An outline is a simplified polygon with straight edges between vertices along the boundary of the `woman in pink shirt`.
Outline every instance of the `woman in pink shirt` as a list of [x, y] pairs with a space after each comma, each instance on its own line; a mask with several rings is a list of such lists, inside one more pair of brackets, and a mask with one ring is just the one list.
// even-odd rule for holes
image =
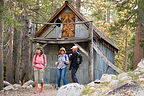
[[34, 94], [38, 93], [38, 72], [39, 74], [40, 82], [41, 84], [41, 90], [40, 88], [41, 93], [43, 90], [43, 76], [44, 70], [46, 66], [47, 62], [46, 59], [46, 55], [44, 53], [43, 49], [40, 47], [36, 49], [36, 53], [33, 58], [33, 65], [34, 71], [35, 85], [36, 89], [34, 93], [36, 93]]

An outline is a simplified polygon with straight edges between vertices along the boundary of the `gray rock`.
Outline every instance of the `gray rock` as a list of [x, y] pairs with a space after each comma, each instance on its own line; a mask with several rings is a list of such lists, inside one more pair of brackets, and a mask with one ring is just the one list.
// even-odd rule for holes
[[118, 79], [121, 81], [133, 80], [132, 79], [130, 76], [125, 76], [121, 78]]
[[3, 81], [4, 87], [11, 85], [9, 82], [5, 81]]
[[34, 81], [32, 80], [30, 80], [26, 82], [22, 85], [24, 86], [28, 86], [30, 85], [34, 86]]
[[112, 78], [111, 79], [111, 75], [107, 74], [103, 74], [100, 80], [100, 82], [110, 82]]
[[109, 86], [113, 86], [118, 84], [119, 80], [112, 80], [109, 84]]
[[5, 87], [2, 89], [6, 91], [9, 90], [14, 90], [14, 89], [13, 85], [9, 85]]
[[96, 90], [94, 93], [93, 92], [91, 96], [102, 96], [102, 94], [104, 91], [100, 89]]
[[140, 82], [144, 82], [144, 78], [140, 78], [139, 80]]
[[128, 81], [128, 82], [120, 84], [119, 85], [112, 88], [109, 92], [104, 95], [106, 96], [144, 96], [144, 90], [143, 89], [137, 82], [133, 81]]
[[57, 96], [80, 96], [80, 94], [81, 94], [84, 87], [84, 86], [77, 83], [72, 83], [65, 85], [61, 87], [60, 88], [58, 91]]
[[140, 59], [142, 60], [138, 63], [137, 68], [135, 71], [144, 72], [144, 58], [142, 59]]
[[14, 84], [13, 87], [16, 88], [21, 89], [23, 87], [19, 84]]
[[94, 82], [91, 82], [88, 84], [87, 85], [92, 87], [96, 85], [95, 84]]
[[120, 79], [126, 76], [128, 76], [128, 73], [121, 73], [118, 75], [118, 79]]

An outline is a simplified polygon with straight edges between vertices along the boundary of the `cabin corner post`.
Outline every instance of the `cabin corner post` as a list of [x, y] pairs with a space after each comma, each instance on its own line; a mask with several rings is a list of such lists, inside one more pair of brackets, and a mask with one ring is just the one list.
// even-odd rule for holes
[[94, 67], [93, 63], [94, 65], [93, 58], [93, 22], [91, 22], [93, 21], [89, 22], [89, 31], [90, 41], [87, 43], [89, 43], [88, 46], [89, 50], [88, 63], [88, 72], [89, 78], [89, 82], [92, 82], [94, 79], [94, 75], [93, 77], [94, 73], [94, 72], [93, 68], [94, 70], [93, 65]]

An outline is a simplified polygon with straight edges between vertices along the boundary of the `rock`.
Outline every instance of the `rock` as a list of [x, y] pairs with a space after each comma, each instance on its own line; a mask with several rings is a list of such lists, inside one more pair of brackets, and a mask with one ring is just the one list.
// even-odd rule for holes
[[54, 87], [54, 85], [50, 84], [44, 84], [44, 87], [51, 89], [55, 88]]
[[30, 80], [26, 82], [22, 85], [25, 86], [33, 85], [32, 86], [34, 85], [34, 81], [32, 80]]
[[3, 81], [4, 87], [11, 85], [9, 82], [5, 81]]
[[139, 78], [144, 78], [144, 74], [140, 75], [139, 74]]
[[60, 88], [58, 91], [57, 96], [80, 96], [80, 94], [81, 94], [84, 87], [84, 86], [77, 83], [72, 83], [65, 85], [61, 87]]
[[134, 76], [135, 75], [141, 74], [141, 72], [134, 72]]
[[114, 80], [118, 79], [117, 78], [117, 76], [113, 74], [111, 74], [111, 78]]
[[125, 76], [119, 79], [121, 81], [125, 81], [133, 79], [129, 76]]
[[9, 90], [14, 90], [13, 84], [12, 86], [11, 84], [7, 86], [2, 89], [6, 91]]
[[140, 82], [144, 82], [144, 78], [140, 78], [139, 80]]
[[14, 84], [13, 87], [16, 88], [21, 89], [23, 87], [19, 84]]
[[90, 83], [86, 85], [93, 87], [95, 86], [95, 83], [94, 82], [90, 82]]
[[106, 96], [143, 96], [144, 92], [143, 88], [136, 82], [134, 81], [128, 81], [128, 82], [120, 84], [116, 86], [110, 90], [104, 95]]
[[112, 80], [109, 84], [109, 86], [113, 86], [118, 84], [119, 80]]
[[141, 60], [138, 64], [137, 67], [138, 68], [134, 71], [137, 71], [144, 72], [144, 58], [142, 59]]
[[91, 96], [101, 96], [103, 92], [103, 90], [99, 89], [97, 90], [93, 93], [92, 94]]
[[110, 82], [111, 80], [111, 75], [107, 74], [103, 74], [100, 80], [100, 82]]
[[122, 73], [118, 75], [118, 79], [122, 79], [120, 78], [124, 77], [129, 75], [126, 73]]

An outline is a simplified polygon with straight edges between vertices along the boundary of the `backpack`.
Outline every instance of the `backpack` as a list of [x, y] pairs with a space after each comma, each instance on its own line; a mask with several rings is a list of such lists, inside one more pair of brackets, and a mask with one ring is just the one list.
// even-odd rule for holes
[[81, 64], [82, 62], [82, 56], [78, 51], [77, 54], [78, 52], [77, 59], [77, 64]]

